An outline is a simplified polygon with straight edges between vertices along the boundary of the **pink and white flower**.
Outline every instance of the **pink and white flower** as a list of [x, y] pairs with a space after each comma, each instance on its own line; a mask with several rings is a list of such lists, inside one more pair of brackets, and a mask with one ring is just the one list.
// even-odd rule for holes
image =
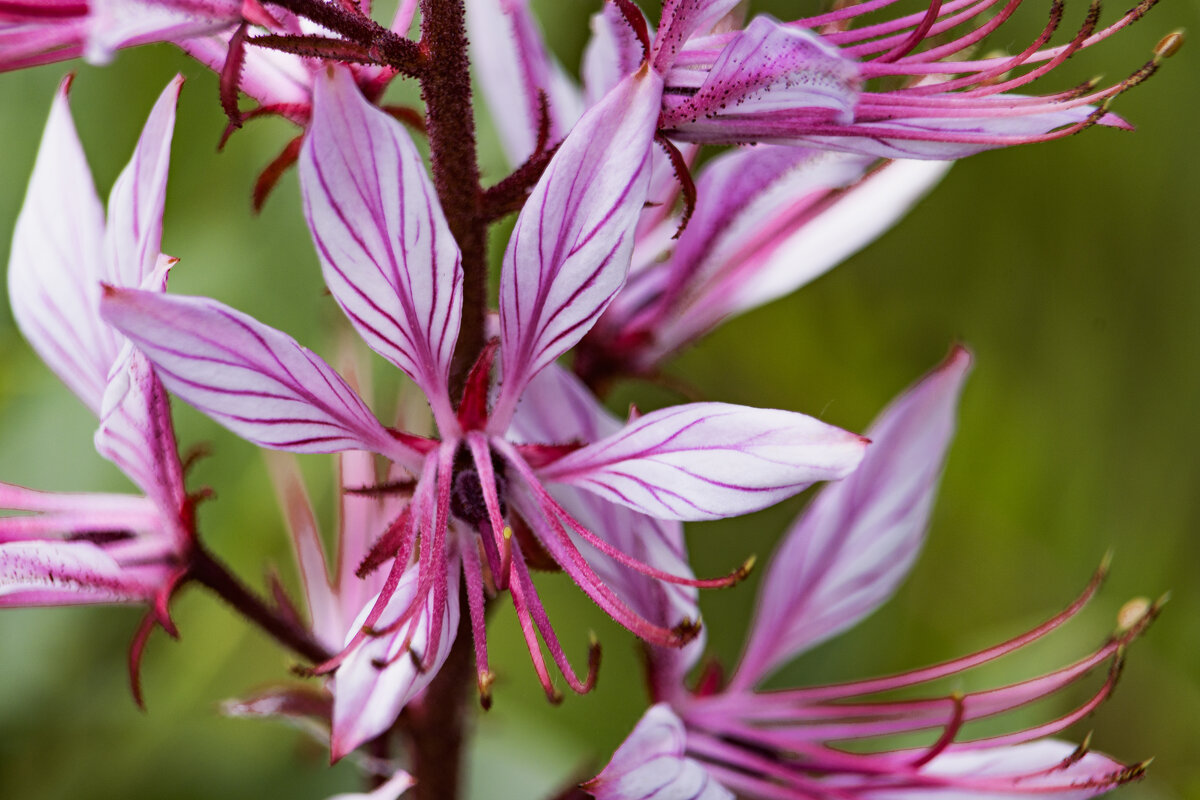
[[[756, 688], [779, 666], [864, 618], [884, 602], [904, 578], [920, 549], [954, 424], [957, 399], [971, 361], [966, 351], [958, 347], [943, 365], [892, 404], [868, 432], [874, 444], [853, 476], [824, 490], [789, 531], [767, 572], [740, 664], [727, 683], [711, 666], [690, 693], [682, 681], [696, 661], [691, 655], [665, 650], [649, 661], [655, 704], [645, 715], [602, 773], [584, 787], [600, 800], [775, 798], [910, 800], [918, 798], [1001, 798], [1026, 794], [1065, 799], [1091, 797], [1140, 776], [1143, 765], [1125, 766], [1106, 756], [1049, 738], [1093, 711], [1112, 691], [1126, 645], [1144, 631], [1159, 607], [1139, 600], [1122, 612], [1117, 631], [1093, 653], [1050, 673], [996, 689], [913, 698], [912, 690], [961, 673], [1018, 650], [1052, 632], [1074, 616], [1096, 590], [1100, 577], [1065, 611], [1032, 630], [996, 646], [962, 658], [892, 676], [831, 685], [767, 691]], [[1108, 676], [1090, 698], [1058, 718], [1011, 733], [980, 739], [960, 739], [961, 727], [972, 721], [994, 717], [1053, 696], [1104, 666]], [[932, 742], [924, 747], [889, 747], [886, 737], [931, 731]], [[903, 699], [877, 699], [878, 694], [907, 689]]]
[[[784, 23], [762, 14], [743, 26], [735, 0], [665, 0], [656, 32], [630, 0], [618, 0], [596, 15], [583, 70], [586, 82], [610, 82], [634, 71], [646, 57], [664, 81], [661, 113], [654, 124], [673, 141], [715, 144], [772, 143], [848, 152], [878, 158], [957, 159], [986, 149], [1060, 138], [1093, 124], [1125, 128], [1130, 125], [1106, 109], [1112, 98], [1148, 77], [1158, 67], [1158, 55], [1123, 81], [1101, 88], [1092, 85], [1042, 96], [1020, 94], [1030, 83], [1054, 70], [1070, 56], [1105, 39], [1143, 16], [1156, 0], [1146, 0], [1103, 29], [1099, 27], [1099, 8], [1092, 8], [1066, 44], [1048, 44], [1064, 20], [1063, 4], [1054, 3], [1045, 29], [1016, 55], [964, 60], [963, 55], [1003, 25], [1016, 12], [1023, 0], [933, 0], [924, 11], [870, 23], [895, 0], [870, 0]], [[493, 91], [493, 108], [511, 156], [527, 150], [539, 125], [538, 94], [548, 99], [554, 131], [577, 117], [578, 98], [562, 88], [563, 80], [540, 41], [526, 2], [499, 3], [510, 24], [489, 27], [489, 45], [478, 52], [486, 75], [512, 75], [525, 99], [524, 103], [497, 102], [508, 86]], [[475, 0], [480, 9], [498, 4]], [[494, 36], [497, 27], [511, 35]]]
[[145, 495], [51, 493], [0, 483], [0, 508], [26, 513], [0, 518], [0, 606], [94, 603], [148, 603], [154, 608], [135, 644], [135, 655], [154, 621], [173, 631], [167, 610], [168, 599], [186, 569], [186, 557], [193, 540], [193, 500], [186, 493], [165, 391], [146, 359], [99, 317], [100, 282], [139, 287], [151, 294], [162, 293], [172, 260], [160, 254], [161, 225], [176, 101], [183, 80], [177, 77], [163, 92], [146, 123], [131, 162], [119, 176], [110, 195], [106, 220], [68, 110], [68, 79], [56, 94], [24, 205], [18, 219], [9, 266], [9, 291], [18, 327], [46, 363], [101, 421], [94, 440], [98, 452], [118, 466]]
[[[169, 389], [245, 438], [265, 447], [301, 452], [370, 451], [384, 456], [411, 475], [411, 499], [375, 544], [370, 562], [393, 562], [378, 596], [364, 606], [342, 651], [324, 669], [338, 667], [333, 747], [337, 757], [390, 726], [396, 712], [445, 659], [457, 628], [460, 578], [465, 586], [481, 691], [490, 685], [483, 610], [486, 592], [509, 589], [538, 674], [550, 698], [557, 698], [538, 641], [539, 634], [570, 687], [585, 692], [594, 682], [598, 650], [593, 649], [587, 676], [575, 676], [539, 599], [526, 562], [541, 549], [614, 619], [645, 640], [667, 647], [683, 646], [696, 635], [695, 619], [655, 625], [600, 577], [575, 542], [580, 540], [623, 567], [682, 586], [728, 585], [744, 573], [704, 582], [666, 571], [678, 567], [679, 553], [669, 553], [667, 570], [624, 551], [582, 522], [546, 486], [566, 486], [650, 517], [679, 520], [713, 519], [761, 509], [820, 480], [844, 478], [862, 458], [866, 440], [799, 414], [710, 403], [657, 410], [595, 440], [529, 442], [508, 432], [530, 385], [585, 334], [623, 284], [629, 266], [633, 230], [646, 197], [653, 118], [658, 113], [660, 82], [654, 71], [644, 69], [626, 79], [581, 119], [551, 161], [516, 223], [500, 276], [499, 340], [485, 349], [456, 408], [447, 385], [462, 301], [460, 256], [418, 153], [401, 125], [366, 101], [346, 72], [336, 69], [318, 81], [312, 122], [300, 161], [306, 214], [330, 291], [367, 343], [416, 382], [428, 398], [440, 435], [435, 440], [385, 428], [333, 368], [288, 337], [212, 300], [106, 288], [102, 313], [146, 354]], [[503, 377], [491, 395], [488, 376], [497, 351]]]

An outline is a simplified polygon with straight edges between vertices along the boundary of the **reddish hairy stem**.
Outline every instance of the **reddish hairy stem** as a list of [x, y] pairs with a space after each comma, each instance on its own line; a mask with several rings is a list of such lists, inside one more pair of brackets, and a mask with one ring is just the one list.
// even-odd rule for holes
[[425, 53], [427, 65], [421, 76], [422, 97], [426, 105], [426, 125], [429, 139], [434, 183], [450, 228], [461, 248], [464, 274], [464, 290], [462, 324], [452, 363], [450, 382], [451, 397], [459, 394], [469, 371], [483, 348], [488, 279], [486, 223], [481, 214], [481, 193], [465, 24], [465, 11], [462, 0], [421, 0], [422, 35], [421, 48]]
[[278, 642], [313, 663], [322, 663], [333, 656], [306, 629], [286, 618], [256, 595], [221, 563], [197, 543], [192, 552], [188, 576], [212, 590], [234, 609], [273, 637]]
[[[487, 221], [483, 215], [465, 24], [465, 9], [462, 0], [421, 0], [422, 49], [426, 64], [420, 76], [435, 188], [450, 228], [460, 246], [464, 276], [464, 288], [461, 326], [450, 374], [451, 397], [460, 395], [470, 370], [485, 346], [485, 324], [488, 305]], [[415, 800], [454, 800], [459, 797], [468, 692], [474, 675], [472, 647], [473, 634], [467, 614], [463, 614], [449, 656], [425, 692], [421, 705], [407, 713]]]
[[[412, 789], [414, 800], [457, 800], [460, 794], [462, 752], [467, 734], [466, 719], [474, 684], [475, 672], [472, 642], [473, 638], [469, 615], [464, 613], [460, 618], [455, 640], [448, 658], [426, 690], [419, 706], [408, 709], [402, 719], [407, 725], [410, 741], [412, 772], [417, 784]], [[466, 597], [460, 601], [466, 605]]]
[[553, 147], [540, 149], [530, 156], [527, 161], [498, 183], [484, 191], [482, 213], [489, 222], [498, 220], [509, 214], [520, 211], [560, 145], [555, 144]]
[[393, 67], [402, 73], [414, 77], [420, 77], [425, 66], [424, 54], [418, 45], [401, 35], [389, 30], [362, 13], [349, 11], [337, 4], [316, 0], [267, 0], [270, 4], [283, 8], [308, 19], [360, 46], [365, 48], [378, 57], [380, 63]]

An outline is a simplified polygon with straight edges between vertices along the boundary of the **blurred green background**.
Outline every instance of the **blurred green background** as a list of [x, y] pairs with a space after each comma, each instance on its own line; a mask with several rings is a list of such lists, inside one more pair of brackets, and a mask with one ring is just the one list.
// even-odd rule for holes
[[[1110, 547], [1115, 566], [1103, 593], [1079, 619], [1047, 643], [946, 687], [975, 688], [1053, 668], [1097, 645], [1128, 598], [1173, 591], [1166, 613], [1132, 652], [1117, 695], [1073, 735], [1095, 729], [1095, 747], [1130, 761], [1157, 756], [1148, 778], [1116, 795], [1131, 800], [1200, 797], [1200, 581], [1197, 402], [1200, 398], [1200, 160], [1196, 156], [1198, 62], [1187, 46], [1151, 82], [1119, 100], [1118, 110], [1139, 126], [1134, 135], [1099, 129], [1061, 142], [981, 155], [955, 166], [942, 186], [890, 234], [800, 293], [730, 323], [670, 368], [709, 398], [804, 411], [861, 430], [892, 396], [940, 360], [952, 341], [971, 345], [978, 362], [964, 398], [960, 427], [923, 557], [896, 597], [865, 623], [786, 668], [779, 684], [850, 678], [910, 667], [970, 651], [1027, 628], [1069, 602]], [[217, 702], [284, 678], [291, 659], [199, 590], [190, 590], [175, 604], [182, 642], [153, 638], [143, 670], [149, 714], [137, 712], [126, 690], [124, 651], [140, 612], [121, 608], [21, 610], [0, 613], [0, 798], [317, 798], [359, 786], [353, 767], [326, 768], [324, 752], [300, 733], [277, 724], [221, 718]], [[252, 178], [295, 133], [281, 122], [255, 122], [215, 153], [223, 122], [214, 77], [167, 45], [123, 53], [108, 69], [63, 64], [0, 77], [0, 242], [8, 243], [54, 86], [68, 69], [78, 69], [72, 105], [103, 196], [124, 163], [155, 96], [175, 71], [185, 72], [163, 248], [182, 259], [171, 281], [174, 292], [209, 294], [259, 317], [333, 358], [341, 317], [322, 287], [290, 173], [257, 219], [248, 213]], [[502, 603], [491, 629], [497, 706], [482, 719], [470, 773], [476, 798], [536, 798], [567, 778], [591, 775], [630, 728], [645, 704], [632, 642], [560, 575], [542, 580], [547, 605], [570, 653], [582, 658], [591, 627], [607, 647], [598, 690], [551, 709], [536, 685], [510, 609]], [[90, 448], [94, 420], [28, 349], [7, 313], [0, 315], [0, 479], [53, 490], [127, 490], [127, 482]], [[266, 561], [295, 579], [275, 501], [256, 451], [180, 404], [176, 415], [182, 443], [213, 442], [217, 453], [193, 474], [219, 493], [200, 520], [212, 547], [255, 584]], [[1199, 28], [1195, 2], [1171, 0], [1136, 26], [1071, 62], [1046, 88], [1064, 88], [1101, 71], [1113, 78], [1136, 69], [1162, 35], [1179, 26]], [[698, 574], [720, 574], [752, 552], [766, 556], [805, 498], [749, 518], [691, 526], [689, 540]], [[712, 652], [728, 662], [737, 656], [758, 577], [735, 589], [703, 596]], [[563, 61], [574, 70], [594, 0], [535, 2]], [[1019, 51], [1039, 28], [1048, 4], [1031, 0], [991, 44]], [[661, 389], [637, 383], [619, 388], [612, 407], [636, 400], [644, 409], [679, 400]], [[329, 458], [306, 458], [311, 488], [330, 520]], [[754, 6], [792, 18], [817, 6], [779, 1]], [[490, 180], [503, 176], [494, 139], [484, 133]], [[1067, 699], [1037, 710], [1040, 718], [1065, 710]], [[1086, 5], [1072, 1], [1068, 19], [1082, 19]]]

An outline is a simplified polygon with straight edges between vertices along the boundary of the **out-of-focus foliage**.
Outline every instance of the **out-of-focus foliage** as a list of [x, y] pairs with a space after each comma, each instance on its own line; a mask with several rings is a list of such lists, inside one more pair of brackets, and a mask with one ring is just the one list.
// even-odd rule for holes
[[[927, 549], [898, 597], [865, 624], [782, 671], [780, 683], [857, 677], [953, 656], [1010, 635], [1065, 605], [1110, 547], [1116, 552], [1112, 578], [1091, 610], [1033, 656], [986, 669], [971, 685], [1033, 673], [1089, 648], [1112, 627], [1118, 607], [1131, 596], [1173, 590], [1165, 615], [1133, 650], [1117, 695], [1092, 720], [1095, 746], [1127, 760], [1158, 756], [1147, 780], [1116, 795], [1131, 800], [1200, 796], [1195, 744], [1200, 713], [1200, 465], [1200, 423], [1200, 224], [1200, 161], [1194, 153], [1200, 62], [1187, 47], [1148, 84], [1120, 99], [1117, 109], [1140, 127], [1134, 135], [1102, 129], [1046, 145], [985, 154], [963, 163], [896, 231], [798, 294], [726, 325], [670, 368], [707, 398], [804, 411], [861, 430], [890, 397], [937, 362], [955, 339], [968, 343], [978, 356]], [[0, 792], [4, 798], [316, 798], [357, 785], [353, 768], [326, 769], [325, 753], [301, 734], [273, 725], [216, 716], [218, 701], [287, 676], [289, 658], [197, 589], [178, 601], [179, 644], [155, 635], [144, 668], [149, 714], [137, 712], [125, 688], [124, 649], [138, 612], [113, 608], [10, 611], [0, 614]], [[176, 292], [210, 294], [289, 332], [329, 357], [337, 352], [340, 314], [325, 293], [300, 211], [295, 177], [287, 176], [258, 219], [249, 214], [250, 182], [295, 132], [278, 122], [255, 122], [214, 153], [222, 123], [214, 77], [166, 46], [125, 52], [106, 70], [80, 66], [72, 104], [103, 194], [124, 162], [155, 95], [177, 69], [190, 76], [181, 102], [163, 248], [182, 259], [170, 286]], [[535, 798], [560, 781], [593, 773], [629, 729], [645, 702], [633, 643], [559, 576], [543, 576], [546, 602], [570, 652], [582, 659], [592, 626], [607, 646], [598, 691], [550, 709], [532, 675], [510, 611], [502, 604], [493, 622], [496, 705], [479, 723], [480, 743], [471, 768], [475, 798]], [[123, 490], [123, 480], [91, 447], [92, 418], [34, 357], [5, 312], [0, 320], [0, 478], [42, 488]], [[213, 547], [248, 577], [267, 559], [293, 580], [284, 534], [261, 460], [253, 449], [177, 403], [182, 443], [213, 442], [216, 455], [197, 466], [192, 485], [213, 485], [219, 498], [202, 510], [202, 529]], [[8, 242], [54, 87], [67, 66], [0, 76], [0, 242]], [[765, 557], [804, 499], [741, 520], [694, 525], [688, 535], [698, 574], [722, 574], [753, 551]], [[1132, 71], [1173, 26], [1200, 28], [1196, 5], [1174, 3], [1072, 63], [1070, 79]], [[727, 662], [736, 657], [758, 581], [704, 597], [712, 651]], [[563, 62], [576, 65], [594, 2], [547, 0], [537, 5]], [[644, 409], [678, 399], [666, 389], [638, 384], [620, 387], [613, 408], [635, 400]], [[332, 485], [328, 458], [307, 457], [311, 485], [328, 512]], [[816, 7], [778, 0], [754, 6], [787, 17]], [[498, 149], [488, 139], [486, 175], [499, 178]], [[377, 367], [379, 404], [397, 382]], [[1030, 2], [1021, 24], [1030, 38], [1040, 24]], [[1071, 2], [1067, 13], [1081, 19], [1087, 5]]]

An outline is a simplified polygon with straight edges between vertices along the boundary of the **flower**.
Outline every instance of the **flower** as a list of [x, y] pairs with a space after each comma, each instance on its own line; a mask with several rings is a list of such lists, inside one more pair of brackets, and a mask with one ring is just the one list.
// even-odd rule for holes
[[254, 0], [9, 0], [0, 11], [0, 71], [24, 68], [83, 56], [93, 63], [108, 63], [117, 49], [160, 41], [178, 41], [229, 27], [242, 20], [244, 14], [255, 21], [270, 19]]
[[[715, 668], [702, 673], [694, 692], [685, 690], [682, 679], [695, 662], [694, 655], [661, 650], [650, 662], [655, 705], [647, 712], [601, 774], [584, 786], [600, 800], [659, 798], [864, 798], [893, 800], [944, 797], [984, 799], [1029, 794], [1059, 798], [1088, 798], [1141, 775], [1143, 765], [1128, 767], [1090, 750], [1047, 738], [1092, 712], [1113, 689], [1126, 645], [1148, 626], [1159, 605], [1135, 601], [1122, 612], [1117, 631], [1094, 652], [1065, 667], [1026, 681], [994, 689], [929, 697], [876, 700], [879, 693], [913, 689], [963, 672], [1025, 647], [1069, 621], [1095, 592], [1105, 569], [1068, 609], [1029, 632], [969, 656], [891, 676], [831, 685], [766, 691], [756, 688], [783, 663], [861, 620], [885, 601], [908, 572], [920, 548], [953, 427], [956, 402], [971, 360], [966, 351], [957, 347], [944, 364], [892, 404], [869, 431], [873, 444], [858, 471], [848, 479], [825, 489], [792, 527], [775, 556], [760, 590], [756, 614], [738, 667], [726, 685]], [[959, 740], [961, 727], [1050, 697], [1107, 663], [1109, 676], [1089, 699], [1058, 719], [990, 738]], [[884, 737], [941, 729], [927, 747], [887, 748]]]
[[[1015, 55], [968, 60], [960, 56], [1006, 22], [1022, 1], [981, 0], [974, 3], [932, 1], [926, 11], [855, 28], [850, 26], [890, 3], [865, 2], [784, 24], [764, 14], [754, 18], [743, 30], [708, 35], [710, 21], [736, 5], [726, 0], [696, 3], [668, 0], [651, 54], [666, 83], [660, 128], [669, 136], [684, 141], [722, 143], [753, 141], [813, 146], [888, 158], [956, 159], [988, 148], [1060, 138], [1093, 124], [1128, 128], [1124, 121], [1106, 111], [1111, 99], [1152, 74], [1159, 60], [1150, 61], [1128, 79], [1101, 89], [1091, 85], [1041, 97], [1017, 93], [1079, 50], [1095, 44], [1141, 17], [1154, 3], [1146, 0], [1104, 29], [1098, 30], [1099, 5], [1094, 5], [1069, 44], [1046, 47], [1064, 17], [1062, 3], [1053, 4], [1046, 29], [1031, 45]], [[987, 20], [983, 16], [999, 5], [999, 13]]]
[[153, 607], [134, 644], [133, 663], [155, 622], [174, 632], [167, 610], [168, 598], [186, 571], [186, 555], [193, 541], [193, 499], [186, 494], [166, 393], [147, 361], [99, 317], [99, 280], [156, 293], [165, 290], [166, 271], [174, 261], [160, 255], [161, 223], [176, 102], [183, 78], [176, 77], [161, 95], [148, 119], [131, 161], [113, 185], [106, 222], [72, 121], [67, 98], [70, 80], [63, 81], [55, 98], [25, 202], [17, 222], [9, 268], [9, 291], [18, 327], [46, 363], [100, 420], [94, 446], [141, 488], [145, 495], [49, 493], [0, 483], [0, 508], [29, 513], [0, 519], [0, 606], [94, 603], [148, 603]]
[[[648, 68], [628, 78], [581, 119], [551, 161], [515, 225], [500, 278], [499, 337], [481, 355], [456, 409], [447, 382], [462, 302], [461, 257], [416, 150], [402, 126], [366, 101], [346, 71], [334, 69], [317, 83], [313, 119], [300, 160], [305, 210], [330, 291], [368, 344], [414, 380], [428, 398], [441, 437], [434, 440], [384, 428], [335, 370], [287, 336], [214, 301], [107, 287], [102, 313], [150, 358], [167, 388], [246, 439], [266, 447], [307, 453], [359, 449], [381, 454], [412, 475], [408, 505], [381, 535], [368, 562], [393, 562], [379, 596], [364, 606], [341, 653], [323, 668], [337, 667], [332, 749], [336, 758], [388, 727], [401, 707], [427, 684], [446, 657], [458, 626], [460, 577], [465, 584], [481, 693], [490, 685], [483, 611], [486, 590], [509, 590], [540, 679], [552, 700], [557, 697], [537, 642], [539, 634], [570, 687], [585, 692], [594, 681], [599, 649], [593, 648], [586, 678], [575, 677], [535, 590], [526, 561], [540, 548], [608, 613], [639, 637], [666, 646], [681, 646], [697, 634], [694, 619], [672, 627], [649, 623], [597, 575], [572, 541], [572, 534], [621, 564], [665, 581], [698, 586], [728, 585], [745, 572], [705, 582], [671, 574], [626, 553], [577, 520], [546, 488], [547, 484], [569, 485], [651, 517], [684, 521], [731, 516], [766, 507], [818, 480], [842, 478], [861, 460], [866, 440], [800, 414], [712, 403], [692, 404], [649, 413], [597, 441], [524, 442], [506, 437], [529, 383], [583, 336], [625, 280], [635, 223], [646, 193], [651, 132], [646, 122], [658, 112], [658, 79]], [[503, 376], [489, 409], [489, 373], [497, 351]]]
[[[1038, 97], [1018, 93], [1076, 53], [1105, 39], [1143, 16], [1156, 0], [1144, 0], [1110, 25], [1099, 30], [1099, 4], [1093, 4], [1080, 28], [1066, 44], [1047, 46], [1063, 19], [1063, 3], [1054, 2], [1045, 30], [1017, 55], [967, 59], [963, 55], [1002, 25], [1019, 7], [1022, 0], [932, 1], [926, 11], [851, 28], [892, 4], [886, 1], [861, 2], [785, 23], [761, 14], [741, 28], [737, 0], [665, 0], [656, 33], [631, 0], [616, 0], [593, 18], [593, 36], [582, 67], [586, 83], [611, 83], [647, 60], [664, 81], [661, 113], [654, 125], [673, 141], [715, 144], [772, 143], [836, 150], [882, 158], [955, 159], [991, 148], [1061, 138], [1093, 124], [1126, 128], [1128, 124], [1106, 109], [1113, 98], [1151, 75], [1165, 54], [1161, 52], [1126, 79], [1101, 89], [1092, 84]], [[509, 36], [476, 51], [486, 65], [484, 87], [511, 73], [526, 102], [493, 105], [510, 152], [526, 150], [539, 126], [538, 94], [547, 98], [554, 130], [571, 121], [578, 103], [562, 88], [563, 78], [539, 39], [526, 2], [507, 3]], [[510, 89], [511, 81], [490, 92], [495, 99]]]

